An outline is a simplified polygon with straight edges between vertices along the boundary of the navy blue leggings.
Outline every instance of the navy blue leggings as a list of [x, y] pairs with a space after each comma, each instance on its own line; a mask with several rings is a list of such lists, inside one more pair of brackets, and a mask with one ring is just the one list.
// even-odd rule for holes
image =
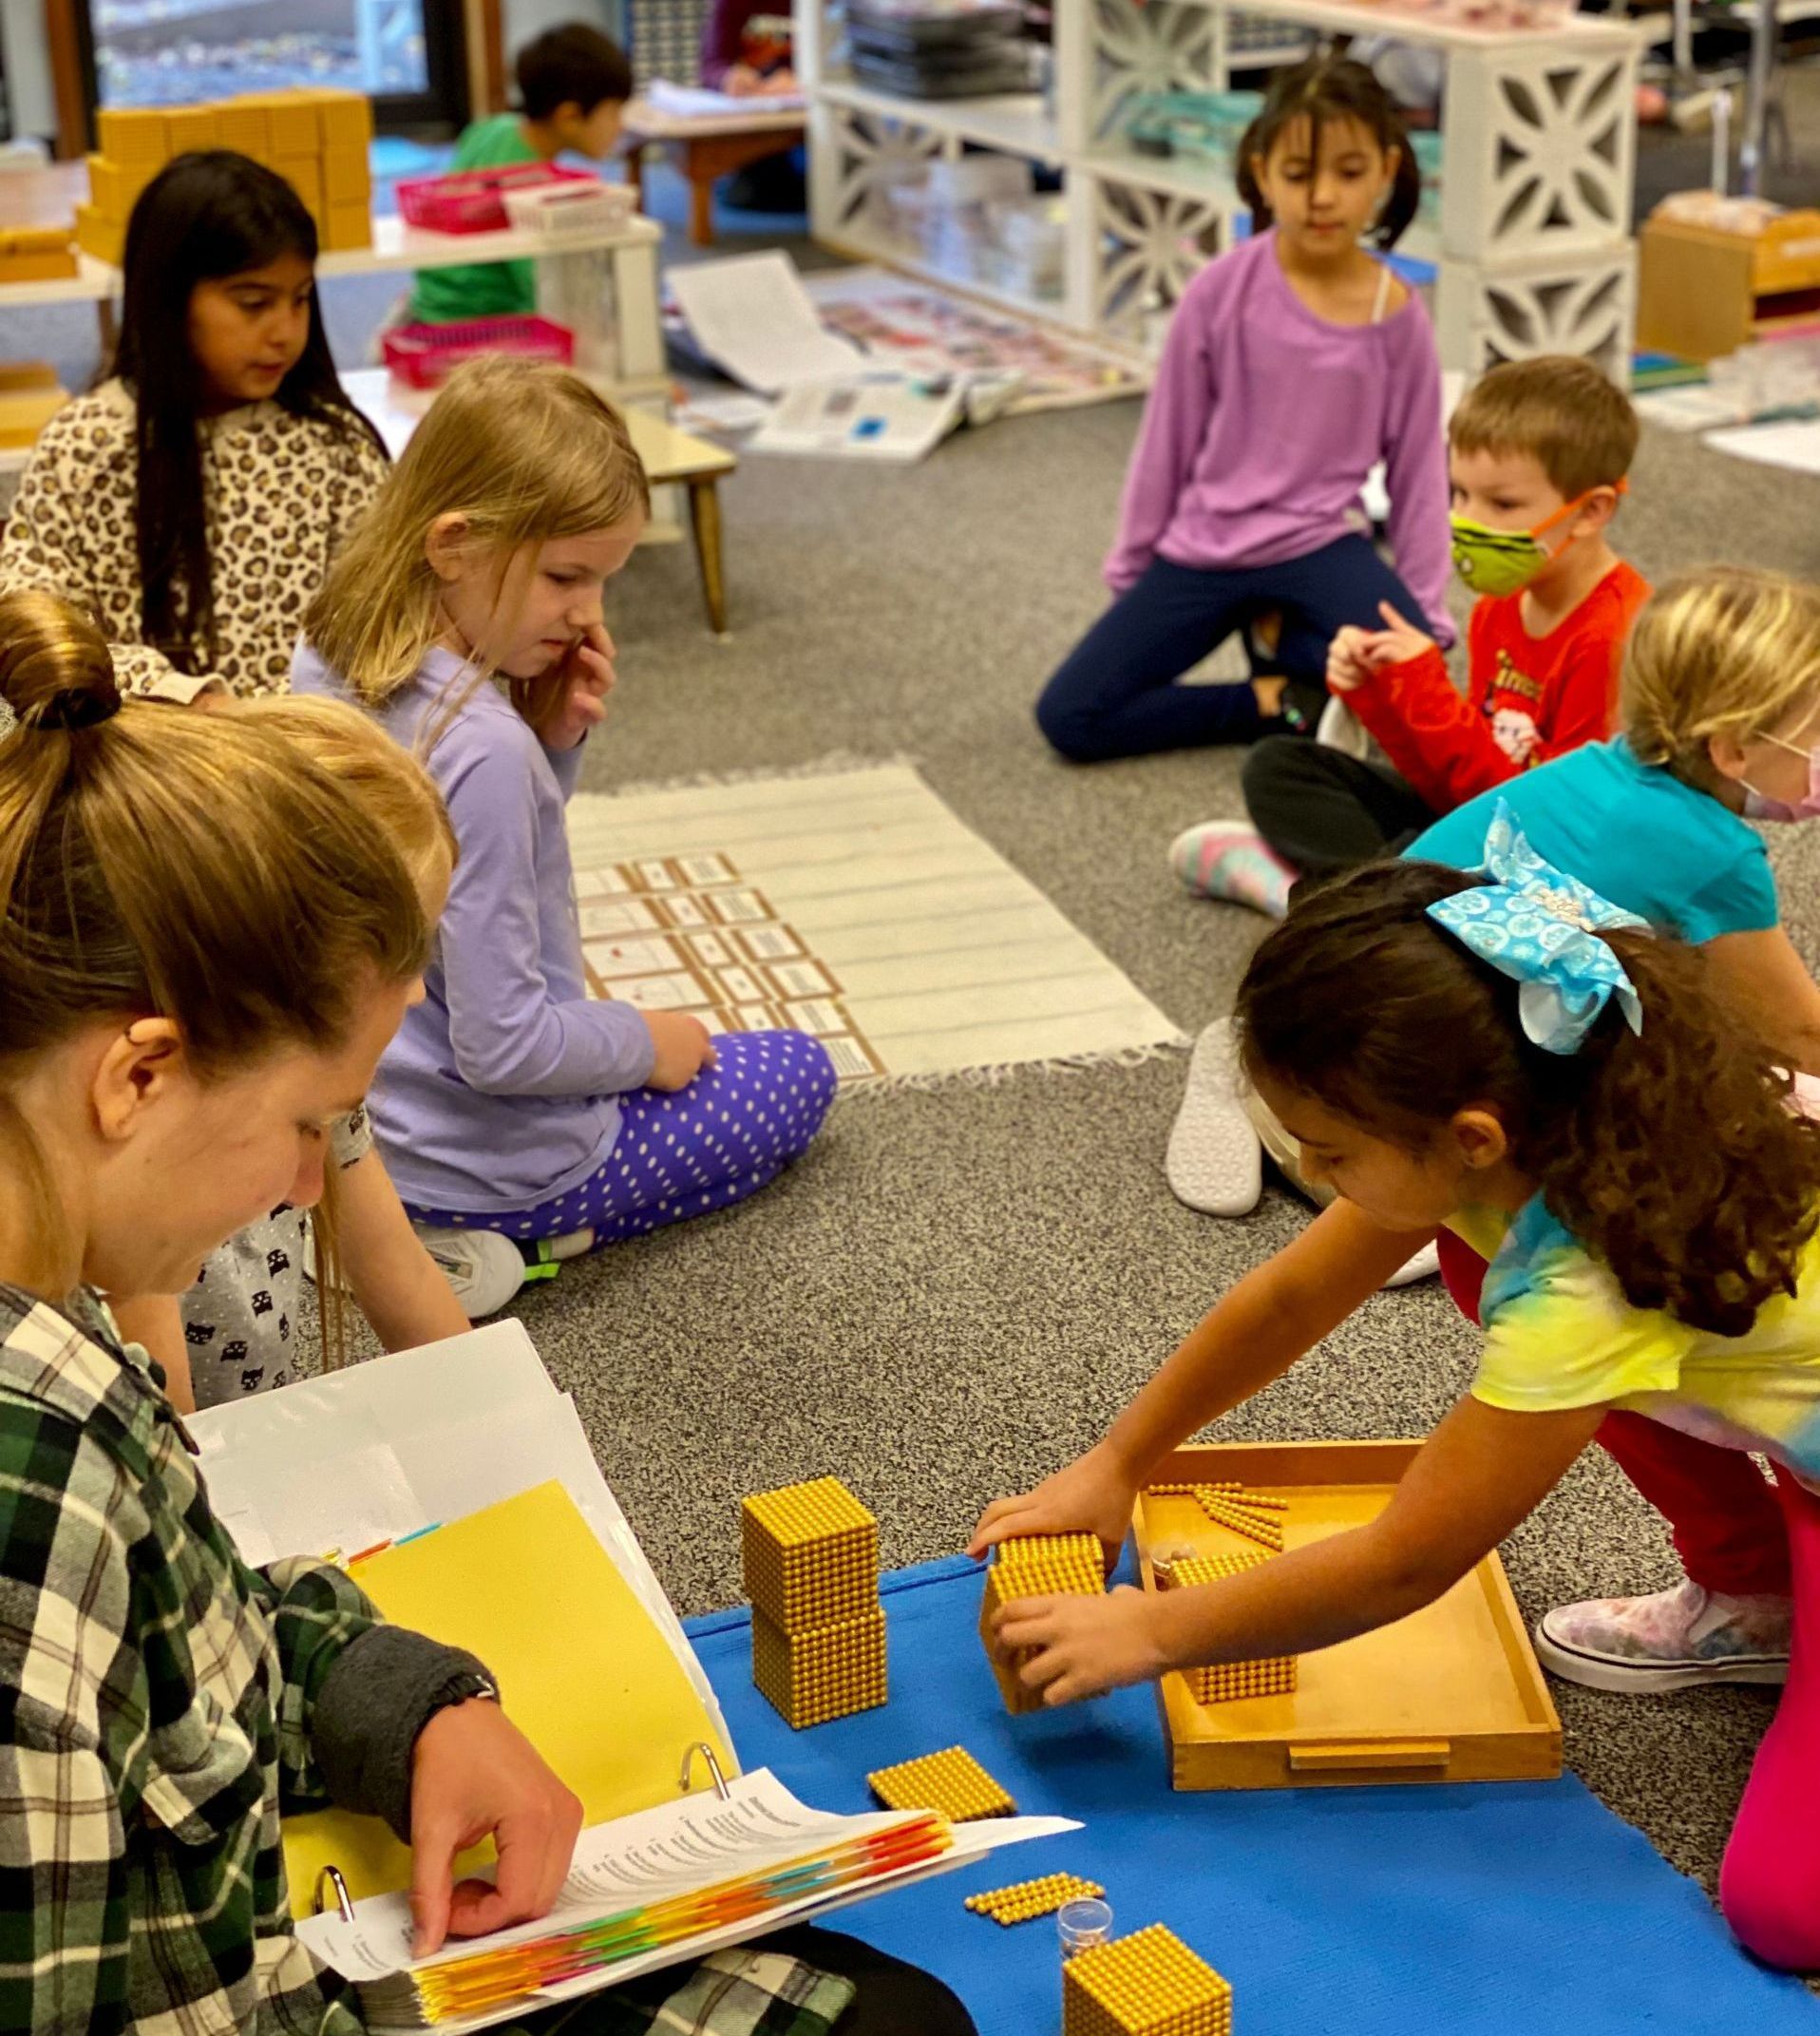
[[1115, 600], [1050, 679], [1035, 706], [1037, 723], [1052, 745], [1071, 761], [1088, 762], [1219, 743], [1245, 741], [1284, 729], [1281, 720], [1261, 716], [1250, 683], [1181, 686], [1174, 682], [1264, 609], [1283, 615], [1282, 641], [1267, 659], [1253, 654], [1254, 668], [1284, 675], [1311, 690], [1315, 719], [1324, 699], [1324, 667], [1331, 638], [1343, 625], [1382, 626], [1377, 604], [1387, 599], [1419, 627], [1422, 613], [1401, 581], [1363, 536], [1347, 536], [1304, 557], [1267, 566], [1228, 569], [1184, 568], [1158, 556], [1132, 588]]

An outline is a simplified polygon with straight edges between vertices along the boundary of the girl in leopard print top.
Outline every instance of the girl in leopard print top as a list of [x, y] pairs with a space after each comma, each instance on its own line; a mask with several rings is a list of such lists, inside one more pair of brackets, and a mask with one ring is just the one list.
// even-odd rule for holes
[[38, 443], [0, 545], [0, 591], [47, 587], [86, 606], [107, 634], [123, 685], [186, 702], [217, 682], [241, 696], [284, 691], [302, 618], [341, 542], [370, 503], [388, 469], [380, 439], [342, 391], [328, 349], [314, 286], [315, 228], [300, 199], [277, 174], [228, 151], [180, 157], [148, 186], [132, 214], [125, 253], [122, 323], [112, 377], [53, 417]]

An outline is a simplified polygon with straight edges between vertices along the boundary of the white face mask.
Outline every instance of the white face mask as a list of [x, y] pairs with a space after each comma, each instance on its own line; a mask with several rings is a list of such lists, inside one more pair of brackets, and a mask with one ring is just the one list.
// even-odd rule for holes
[[1778, 736], [1771, 735], [1764, 738], [1794, 753], [1806, 755], [1809, 769], [1809, 790], [1800, 801], [1792, 803], [1760, 793], [1746, 781], [1741, 781], [1745, 794], [1744, 812], [1746, 817], [1769, 822], [1791, 823], [1820, 817], [1820, 747], [1806, 750]]

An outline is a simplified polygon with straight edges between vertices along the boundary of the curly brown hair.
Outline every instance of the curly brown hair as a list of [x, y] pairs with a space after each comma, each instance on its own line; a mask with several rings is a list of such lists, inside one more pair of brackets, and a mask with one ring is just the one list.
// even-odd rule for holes
[[1548, 1209], [1584, 1246], [1607, 1264], [1630, 1303], [1722, 1336], [1745, 1333], [1767, 1299], [1794, 1290], [1801, 1255], [1820, 1221], [1820, 1126], [1786, 1107], [1792, 1080], [1750, 1026], [1719, 995], [1701, 954], [1676, 940], [1637, 930], [1608, 936], [1642, 1002], [1642, 1031], [1633, 1035], [1614, 999], [1574, 1055], [1548, 1054], [1526, 1038], [1518, 1017], [1518, 984], [1476, 957], [1427, 915], [1429, 906], [1484, 880], [1435, 865], [1409, 861], [1371, 866], [1325, 885], [1299, 887], [1289, 918], [1259, 947], [1240, 991], [1235, 1018], [1246, 1073], [1265, 1074], [1384, 1139], [1416, 1152], [1461, 1109], [1491, 1108], [1504, 1125], [1515, 1165], [1535, 1182]]

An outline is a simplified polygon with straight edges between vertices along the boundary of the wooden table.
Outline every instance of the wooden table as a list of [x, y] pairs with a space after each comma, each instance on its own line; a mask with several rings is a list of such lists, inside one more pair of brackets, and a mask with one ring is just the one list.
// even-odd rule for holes
[[[727, 608], [722, 552], [722, 529], [717, 489], [718, 480], [737, 467], [733, 453], [673, 428], [665, 419], [635, 407], [621, 405], [631, 440], [654, 486], [674, 485], [686, 489], [705, 607], [711, 631], [719, 637], [727, 634]], [[370, 419], [395, 458], [402, 450], [431, 399], [428, 394], [401, 389], [384, 369], [366, 369], [345, 372], [340, 379], [351, 400]]]
[[664, 113], [643, 99], [634, 99], [627, 107], [620, 143], [638, 198], [639, 211], [644, 210], [644, 156], [649, 147], [669, 151], [692, 185], [691, 240], [696, 247], [713, 244], [712, 192], [715, 181], [794, 145], [804, 138], [807, 116], [803, 107], [767, 110], [763, 99], [753, 99], [750, 110], [723, 115], [683, 116]]

